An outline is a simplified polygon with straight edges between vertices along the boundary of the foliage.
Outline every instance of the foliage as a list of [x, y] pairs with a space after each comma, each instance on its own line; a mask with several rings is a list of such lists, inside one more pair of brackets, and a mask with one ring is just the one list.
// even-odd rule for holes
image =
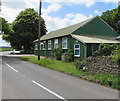
[[113, 50], [117, 50], [116, 49], [118, 45], [119, 44], [106, 44], [102, 43], [102, 45], [101, 43], [98, 50], [94, 52], [94, 56], [107, 56], [111, 55]]
[[26, 61], [29, 61], [33, 63], [41, 65], [46, 67], [52, 69], [62, 72], [66, 73], [70, 75], [75, 75], [73, 76], [79, 77], [86, 80], [97, 83], [100, 83], [98, 84], [109, 86], [113, 88], [120, 89], [120, 77], [118, 75], [106, 74], [101, 73], [97, 74], [87, 74], [89, 73], [82, 71], [84, 70], [80, 70], [74, 67], [76, 66], [72, 63], [68, 63], [61, 61], [50, 59], [45, 58], [41, 58], [41, 61], [38, 60], [36, 56], [23, 56], [18, 58], [22, 59]]
[[74, 50], [72, 48], [70, 51], [70, 48], [65, 56], [65, 60], [66, 62], [70, 62], [74, 61]]
[[22, 49], [23, 46], [24, 51], [32, 50], [34, 47], [34, 43], [32, 42], [38, 38], [38, 23], [40, 19], [41, 23], [41, 31], [42, 35], [41, 36], [45, 35], [47, 31], [46, 29], [45, 22], [43, 18], [39, 18], [38, 13], [34, 11], [36, 10], [30, 8], [28, 9], [23, 10], [25, 11], [21, 11], [13, 22], [12, 25], [14, 31], [13, 35], [12, 33], [10, 37], [10, 42], [13, 47], [17, 49]]
[[55, 48], [54, 51], [54, 56], [55, 56], [57, 60], [61, 60], [62, 50], [59, 46], [58, 48]]
[[8, 41], [6, 42], [10, 42], [10, 36], [13, 32], [13, 31], [10, 25], [4, 18], [0, 17], [0, 18], [2, 25], [2, 36], [3, 40]]
[[110, 56], [115, 58], [114, 61], [117, 62], [120, 60], [120, 44], [100, 44], [99, 49], [96, 51], [95, 51], [93, 56]]
[[107, 56], [111, 54], [112, 49], [112, 45], [108, 44], [100, 44], [99, 49], [98, 50], [94, 52], [94, 56]]
[[111, 56], [115, 58], [114, 61], [120, 63], [120, 44], [118, 45], [117, 45], [116, 49], [112, 51], [112, 52]]
[[120, 36], [120, 5], [118, 8], [111, 10], [109, 10], [105, 12], [103, 12], [101, 18], [108, 23], [111, 27], [117, 31]]
[[77, 69], [83, 69], [84, 66], [85, 68], [85, 60], [80, 59], [76, 59], [74, 63]]
[[120, 89], [120, 82], [119, 75], [106, 74], [100, 73], [101, 74], [97, 74], [89, 76], [88, 80], [91, 81], [99, 80], [99, 83], [102, 85], [111, 86], [109, 87]]

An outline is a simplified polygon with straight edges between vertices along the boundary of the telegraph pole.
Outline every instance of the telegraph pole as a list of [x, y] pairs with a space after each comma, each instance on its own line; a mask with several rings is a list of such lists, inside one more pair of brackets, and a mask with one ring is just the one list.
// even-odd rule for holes
[[39, 19], [38, 32], [38, 60], [40, 60], [40, 42], [41, 30], [41, 20], [40, 22], [41, 16], [41, 11], [42, 1], [40, 0], [39, 3]]

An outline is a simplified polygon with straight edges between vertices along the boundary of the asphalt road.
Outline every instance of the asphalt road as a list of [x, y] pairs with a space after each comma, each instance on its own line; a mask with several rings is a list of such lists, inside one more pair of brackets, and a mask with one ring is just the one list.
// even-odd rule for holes
[[51, 70], [35, 64], [23, 61], [14, 57], [8, 56], [2, 56], [2, 59], [0, 59], [0, 63], [2, 63], [2, 99], [118, 99], [118, 91], [110, 88], [105, 87], [95, 84], [82, 80], [78, 78], [67, 75], [53, 70]]

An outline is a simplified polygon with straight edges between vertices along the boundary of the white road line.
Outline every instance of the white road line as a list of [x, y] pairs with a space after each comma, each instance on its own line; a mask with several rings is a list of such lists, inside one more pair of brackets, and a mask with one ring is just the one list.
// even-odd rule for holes
[[6, 65], [16, 72], [17, 72], [19, 71], [13, 68], [13, 67], [6, 63], [5, 62]]
[[64, 100], [66, 99], [61, 96], [57, 94], [49, 89], [45, 87], [33, 80], [32, 81], [32, 82], [45, 90], [59, 98], [63, 100]]

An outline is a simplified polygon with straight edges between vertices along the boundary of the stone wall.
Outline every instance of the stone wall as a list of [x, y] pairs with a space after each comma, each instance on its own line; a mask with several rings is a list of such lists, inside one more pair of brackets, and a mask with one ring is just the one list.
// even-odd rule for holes
[[91, 57], [87, 58], [86, 62], [86, 66], [84, 67], [87, 67], [87, 71], [90, 73], [105, 73], [116, 74], [120, 73], [120, 68], [116, 62], [115, 64], [114, 60], [113, 62], [114, 58], [108, 57]]

